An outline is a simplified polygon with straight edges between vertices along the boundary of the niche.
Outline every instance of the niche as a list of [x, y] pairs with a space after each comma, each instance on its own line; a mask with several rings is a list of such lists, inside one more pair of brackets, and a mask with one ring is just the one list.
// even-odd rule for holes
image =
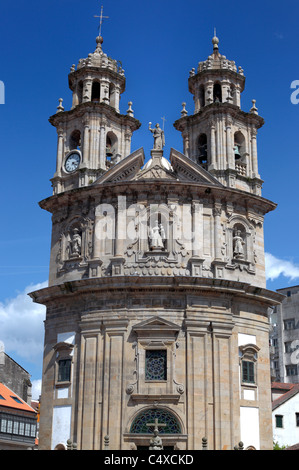
[[99, 82], [93, 82], [92, 87], [92, 94], [91, 101], [95, 102], [99, 102], [100, 101], [101, 87]]
[[201, 133], [198, 139], [198, 163], [202, 165], [207, 163], [207, 138], [206, 134], [203, 133], [202, 135]]
[[216, 102], [222, 102], [222, 91], [220, 83], [215, 83], [213, 89], [213, 101]]
[[80, 150], [81, 146], [81, 134], [79, 130], [74, 130], [70, 136], [69, 143], [69, 149], [72, 150], [76, 150], [76, 149]]

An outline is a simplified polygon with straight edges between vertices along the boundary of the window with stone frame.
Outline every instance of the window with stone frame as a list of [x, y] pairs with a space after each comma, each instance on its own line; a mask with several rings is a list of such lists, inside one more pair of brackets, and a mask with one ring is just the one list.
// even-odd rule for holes
[[148, 349], [145, 353], [145, 380], [154, 381], [160, 381], [167, 380], [167, 350]]
[[242, 382], [245, 383], [250, 383], [254, 384], [255, 382], [255, 363], [251, 361], [244, 361], [243, 359], [242, 364]]
[[74, 346], [72, 344], [64, 342], [60, 342], [55, 345], [54, 349], [56, 353], [56, 364], [55, 381], [57, 386], [64, 384], [69, 384], [71, 381], [71, 376], [73, 356], [73, 350]]
[[72, 363], [71, 359], [62, 359], [58, 361], [58, 376], [57, 381], [60, 382], [70, 382], [71, 378], [71, 363]]
[[241, 378], [241, 383], [244, 385], [257, 385], [257, 373], [256, 368], [259, 348], [253, 344], [246, 344], [239, 347], [240, 352], [240, 356]]

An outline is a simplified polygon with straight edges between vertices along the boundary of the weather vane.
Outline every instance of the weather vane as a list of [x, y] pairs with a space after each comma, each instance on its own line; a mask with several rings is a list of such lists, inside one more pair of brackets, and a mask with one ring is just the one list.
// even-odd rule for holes
[[103, 16], [103, 6], [101, 6], [101, 14], [99, 15], [94, 15], [95, 18], [100, 18], [99, 31], [99, 36], [101, 36], [101, 30], [103, 19], [103, 18], [107, 19], [110, 17], [106, 16]]

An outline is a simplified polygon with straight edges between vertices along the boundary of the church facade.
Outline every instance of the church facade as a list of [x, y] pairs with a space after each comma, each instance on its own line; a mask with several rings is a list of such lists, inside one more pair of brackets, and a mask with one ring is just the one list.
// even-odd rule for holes
[[141, 124], [135, 117], [130, 102], [126, 114], [120, 114], [119, 99], [125, 88], [124, 70], [103, 52], [103, 38], [98, 36], [95, 52], [71, 67], [69, 85], [73, 95], [72, 109], [65, 110], [61, 101], [50, 122], [57, 130], [58, 139], [56, 172], [52, 179], [53, 194], [39, 204], [52, 215], [52, 232], [49, 287], [30, 294], [33, 300], [46, 306], [45, 334], [39, 438], [41, 449], [62, 448], [70, 438], [81, 450], [102, 450], [109, 443], [109, 449], [148, 449], [155, 427], [165, 449], [197, 450], [201, 448], [203, 438], [207, 439], [208, 449], [231, 449], [242, 440], [245, 448], [272, 449], [268, 307], [279, 303], [281, 296], [266, 289], [265, 278], [263, 225], [265, 215], [275, 208], [275, 204], [261, 196], [262, 181], [258, 171], [256, 135], [263, 122], [254, 103], [249, 112], [241, 110], [241, 96], [245, 82], [244, 72], [219, 52], [218, 38], [214, 36], [212, 54], [189, 73], [188, 90], [194, 95], [195, 113], [188, 115], [184, 103], [180, 118], [173, 125], [182, 135], [184, 146], [183, 153], [171, 148], [169, 158], [164, 157], [165, 132], [157, 125], [148, 129], [153, 135], [153, 147], [147, 164], [143, 148], [131, 152], [131, 137]]

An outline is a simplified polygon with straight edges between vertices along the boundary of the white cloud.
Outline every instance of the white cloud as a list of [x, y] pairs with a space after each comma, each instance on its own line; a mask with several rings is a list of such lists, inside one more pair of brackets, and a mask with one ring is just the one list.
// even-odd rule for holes
[[294, 264], [290, 261], [279, 259], [269, 253], [265, 253], [266, 274], [266, 278], [272, 281], [282, 275], [283, 276], [288, 278], [292, 280], [299, 278], [299, 266]]
[[32, 399], [34, 400], [38, 400], [41, 394], [41, 383], [42, 383], [41, 379], [37, 379], [32, 381]]
[[45, 318], [46, 308], [42, 305], [36, 304], [28, 295], [28, 293], [48, 286], [46, 282], [26, 287], [24, 291], [20, 293], [14, 298], [6, 300], [4, 303], [0, 302], [0, 339], [4, 344], [6, 352], [10, 355], [14, 353], [23, 358], [33, 363], [39, 363], [43, 353], [44, 326], [43, 322]]

